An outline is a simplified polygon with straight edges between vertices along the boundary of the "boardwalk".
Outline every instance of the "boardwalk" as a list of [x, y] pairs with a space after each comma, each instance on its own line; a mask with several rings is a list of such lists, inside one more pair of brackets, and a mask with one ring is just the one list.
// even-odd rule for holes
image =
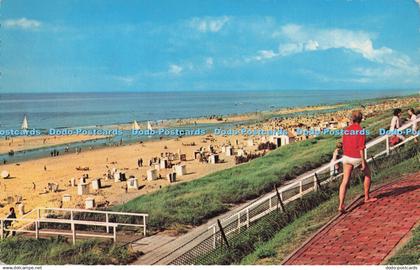
[[354, 209], [348, 213], [341, 216], [324, 228], [287, 260], [284, 264], [303, 265], [331, 265], [344, 264], [357, 265], [361, 264], [376, 265], [381, 263], [386, 257], [420, 220], [420, 173], [408, 175], [393, 183], [386, 185], [374, 192], [374, 196], [378, 198], [377, 202], [365, 204], [360, 201]]

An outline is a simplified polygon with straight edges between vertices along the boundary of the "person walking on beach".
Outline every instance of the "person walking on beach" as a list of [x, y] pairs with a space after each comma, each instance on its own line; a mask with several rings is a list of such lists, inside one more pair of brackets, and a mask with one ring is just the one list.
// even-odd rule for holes
[[351, 174], [354, 168], [360, 165], [364, 175], [364, 202], [375, 202], [377, 199], [369, 196], [369, 194], [371, 183], [371, 173], [368, 165], [364, 157], [365, 143], [366, 137], [360, 124], [363, 117], [361, 111], [353, 111], [351, 115], [351, 124], [345, 130], [342, 141], [343, 151], [343, 178], [339, 190], [339, 205], [338, 210], [342, 213], [346, 212], [344, 203], [347, 189]]
[[[16, 216], [15, 211], [13, 207], [12, 206], [9, 210], [9, 214], [6, 217], [6, 219], [16, 219]], [[7, 220], [5, 221], [4, 222], [4, 228], [6, 229], [10, 227], [13, 221], [11, 220]], [[9, 231], [6, 231], [5, 233], [5, 237], [7, 237], [9, 235]], [[13, 231], [12, 234], [12, 236], [15, 236], [15, 231]]]

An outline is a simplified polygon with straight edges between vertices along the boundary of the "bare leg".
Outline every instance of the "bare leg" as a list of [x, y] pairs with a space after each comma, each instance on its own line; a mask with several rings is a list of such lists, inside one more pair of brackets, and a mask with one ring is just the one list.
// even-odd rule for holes
[[364, 194], [365, 198], [364, 201], [367, 202], [373, 202], [377, 200], [377, 198], [370, 198], [369, 194], [370, 190], [371, 182], [371, 173], [368, 165], [366, 163], [366, 166], [364, 172], [365, 176], [364, 177]]
[[353, 167], [353, 165], [349, 164], [344, 164], [343, 169], [343, 177], [342, 181], [340, 185], [339, 192], [339, 205], [338, 209], [340, 212], [344, 212], [345, 211], [345, 207], [344, 203], [347, 189], [348, 183], [350, 179], [351, 174]]

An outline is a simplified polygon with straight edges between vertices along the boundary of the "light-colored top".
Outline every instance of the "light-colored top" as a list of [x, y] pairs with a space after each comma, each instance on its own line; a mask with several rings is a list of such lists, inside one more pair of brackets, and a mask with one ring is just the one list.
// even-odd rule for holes
[[398, 116], [393, 116], [391, 122], [390, 129], [391, 131], [396, 129], [400, 128], [400, 120]]
[[414, 122], [413, 125], [413, 130], [417, 130], [417, 123], [413, 121], [417, 120], [417, 115], [413, 114], [410, 118], [410, 120]]

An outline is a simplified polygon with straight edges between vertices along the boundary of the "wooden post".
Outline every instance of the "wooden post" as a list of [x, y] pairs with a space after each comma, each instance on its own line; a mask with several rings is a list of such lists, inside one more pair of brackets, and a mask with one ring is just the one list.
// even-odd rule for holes
[[225, 243], [227, 247], [230, 247], [226, 236], [224, 232], [223, 228], [219, 219], [217, 219], [217, 224], [218, 222], [219, 229], [221, 233], [222, 238]]
[[303, 180], [300, 180], [299, 183], [299, 193], [302, 198], [303, 195]]
[[386, 155], [389, 155], [390, 153], [390, 147], [389, 136], [387, 136], [386, 139]]
[[213, 248], [216, 249], [216, 228], [214, 224], [213, 227]]
[[374, 165], [377, 170], [379, 168], [377, 163], [376, 162], [376, 161], [373, 155], [372, 154], [371, 158]]
[[321, 189], [321, 184], [318, 176], [317, 173], [314, 173], [315, 180], [317, 185], [317, 190], [321, 190], [322, 188]]
[[290, 216], [288, 212], [287, 213], [283, 202], [283, 198], [281, 194], [279, 193], [277, 188], [275, 184], [274, 186], [277, 196], [279, 202], [278, 205], [280, 205], [282, 212], [286, 214], [288, 220], [290, 220]]
[[285, 209], [284, 205], [282, 201], [282, 199], [279, 192], [278, 191], [277, 187], [278, 186], [274, 185], [274, 190], [275, 188], [276, 193], [279, 203], [277, 205], [281, 207], [282, 212], [286, 212]]
[[39, 226], [38, 222], [35, 222], [35, 233], [36, 239], [39, 239]]
[[108, 213], [104, 214], [106, 215], [106, 224], [107, 224], [106, 228], [106, 232], [109, 233], [109, 225], [108, 227], [109, 219], [109, 214]]
[[74, 246], [76, 242], [76, 233], [75, 226], [74, 222], [71, 223], [72, 237], [72, 242]]
[[116, 242], [117, 238], [117, 226], [114, 226], [113, 229], [113, 238], [114, 244]]
[[1, 229], [0, 230], [0, 236], [3, 241], [4, 237], [4, 222], [2, 219], [0, 222]]
[[143, 216], [143, 226], [144, 224], [143, 229], [143, 233], [145, 237], [146, 235], [146, 216]]
[[246, 213], [247, 220], [246, 223], [247, 221], [246, 225], [247, 223], [247, 228], [249, 228], [250, 221], [249, 214], [249, 208], [247, 208]]
[[270, 196], [269, 201], [269, 209], [273, 208], [272, 207], [272, 199]]
[[364, 151], [364, 156], [366, 160], [368, 157], [367, 152], [367, 148], [365, 148]]
[[37, 216], [38, 220], [35, 222], [38, 224], [38, 228], [40, 226], [40, 222], [39, 221], [41, 217], [41, 208], [38, 208], [37, 212]]
[[237, 223], [237, 228], [239, 231], [240, 233], [240, 212], [238, 212], [237, 217], [238, 215], [237, 219], [238, 225]]
[[318, 190], [318, 186], [316, 172], [314, 175], [314, 191], [317, 191]]

